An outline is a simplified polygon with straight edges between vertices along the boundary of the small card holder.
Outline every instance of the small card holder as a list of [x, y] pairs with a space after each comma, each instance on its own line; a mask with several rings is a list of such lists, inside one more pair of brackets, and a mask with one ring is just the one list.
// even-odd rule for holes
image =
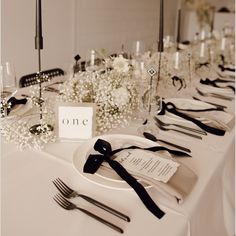
[[56, 124], [55, 126], [57, 137], [60, 141], [78, 141], [85, 140], [91, 138], [95, 135], [96, 125], [96, 105], [93, 103], [79, 103], [61, 102], [57, 102], [55, 106], [56, 114]]

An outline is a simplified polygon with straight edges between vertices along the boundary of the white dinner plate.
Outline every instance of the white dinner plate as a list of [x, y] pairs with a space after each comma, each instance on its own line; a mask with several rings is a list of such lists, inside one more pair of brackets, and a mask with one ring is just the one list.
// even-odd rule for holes
[[[101, 166], [95, 174], [84, 173], [83, 170], [84, 165], [90, 153], [91, 155], [96, 153], [93, 148], [95, 143], [99, 138], [108, 141], [111, 145], [113, 150], [122, 147], [126, 147], [134, 145], [141, 147], [146, 147], [157, 146], [157, 143], [141, 137], [137, 136], [117, 134], [113, 134], [111, 135], [106, 135], [98, 137], [93, 138], [85, 142], [78, 147], [74, 153], [73, 160], [73, 164], [76, 169], [80, 174], [84, 178], [98, 185], [109, 188], [119, 190], [133, 190], [125, 181], [120, 178], [114, 170]], [[152, 186], [140, 181], [145, 188], [148, 188]]]
[[[216, 107], [212, 105], [204, 102], [192, 99], [178, 98], [171, 98], [169, 99], [165, 99], [166, 104], [168, 102], [169, 102], [173, 103], [177, 108], [182, 109], [189, 109], [194, 110], [215, 108]], [[182, 118], [181, 117], [167, 111], [165, 115], [169, 118], [177, 122], [191, 123], [192, 125], [192, 122]], [[201, 118], [197, 119], [204, 123], [207, 123], [211, 121], [209, 121], [203, 118]], [[197, 111], [196, 114], [197, 116]]]

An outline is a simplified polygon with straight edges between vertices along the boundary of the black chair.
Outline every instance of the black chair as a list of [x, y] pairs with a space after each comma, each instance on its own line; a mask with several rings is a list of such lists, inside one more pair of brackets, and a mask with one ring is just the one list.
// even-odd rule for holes
[[[19, 87], [25, 87], [37, 84], [39, 83], [39, 73], [33, 73], [31, 74], [25, 75], [20, 78], [19, 83]], [[62, 69], [58, 68], [53, 68], [55, 69], [46, 70], [41, 72], [42, 76], [41, 79], [41, 83], [50, 81], [53, 77], [63, 76], [64, 75], [64, 71]]]

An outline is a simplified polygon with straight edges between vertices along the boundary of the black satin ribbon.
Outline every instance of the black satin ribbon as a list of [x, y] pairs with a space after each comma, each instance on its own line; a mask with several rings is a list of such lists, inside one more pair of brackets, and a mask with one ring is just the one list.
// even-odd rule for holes
[[235, 72], [235, 68], [232, 68], [226, 67], [223, 65], [218, 65], [222, 72], [224, 71], [228, 71]]
[[221, 54], [220, 57], [222, 61], [222, 65], [224, 66], [225, 64], [225, 58], [223, 54]]
[[139, 197], [148, 210], [154, 214], [158, 219], [161, 219], [165, 214], [155, 203], [149, 195], [146, 190], [133, 176], [129, 174], [125, 168], [118, 162], [112, 159], [112, 156], [121, 151], [127, 149], [141, 149], [153, 151], [157, 151], [160, 150], [159, 147], [143, 148], [142, 148], [135, 146], [124, 148], [117, 149], [112, 151], [112, 148], [109, 142], [106, 141], [101, 139], [98, 139], [94, 145], [94, 149], [100, 153], [101, 154], [90, 154], [84, 166], [83, 170], [85, 173], [89, 173], [93, 174], [94, 173], [98, 170], [101, 165], [103, 161], [107, 161], [111, 168], [124, 180], [132, 187]]
[[201, 84], [208, 85], [219, 88], [227, 88], [231, 89], [235, 94], [235, 89], [234, 87], [229, 85], [225, 86], [221, 86], [217, 85], [217, 81], [218, 82], [220, 81], [222, 84], [222, 80], [218, 79], [220, 80], [215, 79], [217, 80], [211, 80], [207, 78], [205, 80], [201, 79], [200, 82]]
[[208, 67], [210, 63], [208, 62], [204, 62], [206, 63], [199, 63], [196, 65], [196, 69], [199, 69], [204, 66], [207, 67]]
[[165, 113], [165, 111], [167, 111], [183, 118], [192, 122], [205, 131], [212, 134], [220, 136], [224, 136], [225, 132], [226, 131], [213, 127], [209, 126], [196, 119], [193, 118], [184, 113], [178, 111], [178, 109], [173, 103], [169, 102], [165, 103], [164, 101], [162, 104], [162, 109], [159, 115], [164, 115]]
[[23, 104], [23, 105], [27, 103], [27, 99], [26, 98], [20, 99], [16, 99], [15, 97], [11, 97], [7, 102], [9, 106], [7, 108], [7, 116], [14, 107], [15, 106], [19, 104]]
[[177, 76], [172, 76], [171, 79], [172, 79], [172, 83], [174, 87], [177, 87], [176, 82], [179, 82], [180, 83], [180, 87], [177, 89], [178, 91], [182, 89], [183, 87], [186, 88], [186, 85], [185, 80]]

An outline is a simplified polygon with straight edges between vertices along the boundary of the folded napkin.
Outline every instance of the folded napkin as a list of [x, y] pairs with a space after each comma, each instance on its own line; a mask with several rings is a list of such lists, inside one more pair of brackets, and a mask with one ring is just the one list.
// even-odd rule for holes
[[217, 108], [213, 105], [205, 103], [200, 101], [196, 103], [196, 100], [186, 99], [176, 99], [176, 101], [173, 100], [172, 102], [175, 106], [177, 110], [192, 117], [197, 119], [199, 116], [199, 118], [203, 123], [210, 124], [218, 128], [220, 128], [224, 130], [229, 130], [232, 123], [231, 123], [234, 118], [234, 115], [224, 111], [222, 111]]
[[232, 89], [226, 88], [221, 88], [217, 87], [209, 86], [205, 84], [201, 84], [201, 82], [197, 87], [198, 89], [204, 93], [213, 93], [225, 96], [230, 98], [234, 98], [235, 94], [234, 96], [234, 91]]
[[197, 181], [198, 177], [192, 170], [182, 163], [181, 163], [174, 175], [171, 178], [167, 183], [164, 183], [160, 181], [157, 181], [152, 178], [147, 177], [142, 175], [134, 174], [134, 176], [138, 178], [144, 182], [148, 183], [154, 187], [159, 191], [165, 195], [172, 198], [176, 199], [179, 204], [183, 203], [186, 198], [191, 192], [195, 185]]
[[219, 67], [221, 70], [222, 71], [228, 71], [235, 72], [235, 67], [230, 66], [232, 67], [229, 66], [219, 65]]
[[180, 50], [181, 48], [182, 50], [186, 49], [190, 47], [190, 42], [189, 41], [185, 41], [181, 43], [180, 42], [178, 46]]
[[[235, 87], [231, 85], [223, 84], [222, 86], [222, 83], [227, 83], [224, 80], [220, 79], [211, 80], [207, 78], [206, 79], [202, 79], [201, 78], [200, 83], [203, 84], [219, 88], [227, 89], [231, 89], [235, 94]], [[221, 83], [220, 85], [218, 84]]]
[[[150, 184], [158, 190], [167, 195], [177, 200], [178, 203], [182, 203], [186, 197], [190, 194], [197, 180], [197, 176], [191, 169], [167, 156], [162, 155], [161, 157], [164, 158], [170, 159], [180, 165], [177, 170], [167, 183], [161, 182], [140, 173], [128, 171], [124, 168], [120, 162], [116, 161], [117, 156], [124, 150], [131, 152], [136, 151], [145, 152], [150, 152], [154, 153], [159, 151], [163, 154], [163, 150], [160, 146], [156, 146], [147, 148], [143, 148], [135, 146], [131, 146], [112, 150], [110, 143], [102, 139], [98, 139], [94, 145], [94, 149], [100, 153], [98, 154], [90, 154], [84, 166], [83, 171], [86, 173], [94, 174], [99, 168], [105, 160], [106, 166], [112, 169], [124, 180], [132, 187], [149, 211], [153, 213], [157, 218], [161, 219], [165, 214], [155, 203], [151, 198], [144, 187], [136, 180], [138, 179]], [[158, 158], [160, 155], [158, 153]]]
[[[105, 140], [99, 139], [95, 142], [94, 146], [94, 150], [98, 151], [100, 153], [98, 154], [90, 154], [84, 166], [83, 171], [86, 173], [94, 174], [99, 168], [105, 160], [113, 170], [124, 180], [132, 187], [139, 197], [148, 210], [159, 219], [161, 219], [165, 214], [155, 203], [149, 195], [144, 187], [128, 172], [127, 171], [120, 163], [115, 160], [112, 159], [113, 156], [121, 151], [125, 149], [130, 149], [139, 148], [137, 147], [121, 148], [114, 150], [112, 150], [111, 144]], [[159, 150], [159, 147], [157, 146], [156, 150]]]
[[[129, 170], [129, 173], [136, 178], [142, 181], [142, 182], [150, 185], [160, 192], [164, 195], [171, 198], [176, 201], [178, 202], [176, 203], [182, 204], [186, 198], [191, 192], [194, 187], [196, 182], [197, 182], [198, 177], [192, 170], [182, 163], [181, 163], [175, 159], [171, 158], [163, 153], [162, 154], [158, 153], [158, 157], [161, 157], [167, 159], [171, 159], [171, 160], [180, 164], [177, 170], [167, 183], [164, 183], [160, 181], [154, 179], [142, 174], [138, 174], [137, 172], [133, 172]], [[116, 157], [114, 157], [115, 161]]]
[[[192, 122], [193, 123], [199, 127], [203, 130], [207, 132], [215, 135], [222, 136], [225, 134], [225, 130], [223, 129], [222, 129], [208, 125], [202, 122], [198, 119], [195, 119], [197, 118], [192, 116], [188, 114], [187, 114], [181, 110], [180, 110], [171, 102], [166, 102], [168, 103], [162, 102], [162, 109], [159, 114], [160, 115], [164, 115], [166, 111], [167, 111], [175, 115]], [[199, 110], [198, 111], [199, 113]]]
[[216, 111], [212, 110], [214, 111], [203, 112], [185, 111], [180, 111], [190, 116], [195, 117], [200, 117], [201, 121], [207, 124], [209, 124], [220, 129], [226, 130], [230, 130], [230, 128], [234, 119], [234, 115], [231, 114], [223, 111]]
[[9, 114], [14, 108], [16, 106], [20, 104], [26, 105], [25, 104], [27, 103], [27, 99], [25, 98], [21, 99], [17, 99], [14, 97], [12, 97], [8, 99], [7, 104], [8, 104], [7, 111], [7, 115], [9, 115]]
[[[218, 67], [221, 75], [223, 76], [227, 76], [235, 78], [235, 66], [231, 65], [219, 65]], [[224, 61], [224, 56], [222, 60]]]

